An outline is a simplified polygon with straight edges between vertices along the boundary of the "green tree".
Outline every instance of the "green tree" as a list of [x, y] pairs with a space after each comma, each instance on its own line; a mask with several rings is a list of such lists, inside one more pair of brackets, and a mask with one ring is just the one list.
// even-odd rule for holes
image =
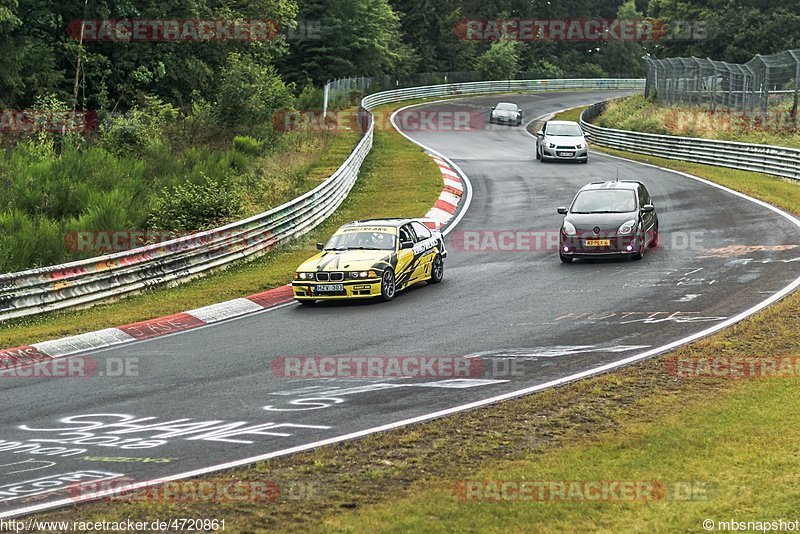
[[488, 49], [478, 58], [475, 64], [476, 70], [480, 71], [483, 77], [488, 80], [496, 80], [513, 79], [519, 71], [520, 59], [519, 51], [520, 47], [520, 43], [516, 41], [505, 40], [501, 40], [492, 43]]
[[298, 17], [302, 20], [319, 20], [322, 34], [317, 38], [300, 39], [290, 42], [290, 54], [283, 63], [289, 79], [301, 83], [308, 79], [319, 83], [338, 78], [362, 75], [404, 74], [413, 71], [415, 60], [414, 51], [401, 40], [399, 19], [386, 0], [308, 0], [302, 4]]

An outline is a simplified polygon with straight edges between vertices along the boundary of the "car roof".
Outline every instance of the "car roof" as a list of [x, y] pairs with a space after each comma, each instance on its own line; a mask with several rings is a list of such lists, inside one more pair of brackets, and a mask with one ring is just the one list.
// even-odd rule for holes
[[581, 191], [586, 190], [616, 189], [636, 190], [643, 183], [633, 180], [609, 180], [605, 181], [599, 181], [588, 184], [581, 188]]
[[348, 227], [359, 226], [378, 226], [399, 227], [417, 219], [401, 218], [384, 218], [380, 219], [370, 219], [353, 221], [344, 225]]

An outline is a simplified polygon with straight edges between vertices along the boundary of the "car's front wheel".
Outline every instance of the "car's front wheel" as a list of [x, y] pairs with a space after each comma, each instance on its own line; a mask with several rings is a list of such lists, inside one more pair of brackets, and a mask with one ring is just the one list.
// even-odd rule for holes
[[394, 272], [390, 269], [386, 269], [382, 275], [381, 288], [381, 296], [382, 300], [387, 301], [391, 301], [395, 297], [396, 291], [395, 277]]
[[645, 244], [646, 238], [643, 234], [636, 240], [640, 243], [636, 253], [634, 253], [631, 257], [632, 260], [640, 260], [643, 258], [645, 251]]
[[444, 272], [444, 264], [443, 260], [441, 256], [437, 254], [433, 261], [431, 269], [431, 274], [430, 283], [435, 284], [439, 283], [443, 280]]
[[562, 263], [572, 263], [574, 259], [574, 258], [569, 256], [565, 256], [565, 255], [560, 253], [559, 255]]

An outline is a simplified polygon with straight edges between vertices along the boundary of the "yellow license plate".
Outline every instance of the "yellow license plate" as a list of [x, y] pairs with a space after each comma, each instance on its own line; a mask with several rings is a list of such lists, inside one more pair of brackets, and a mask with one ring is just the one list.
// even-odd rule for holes
[[586, 246], [593, 247], [611, 246], [610, 245], [610, 240], [606, 239], [601, 239], [603, 240], [586, 240], [585, 242]]

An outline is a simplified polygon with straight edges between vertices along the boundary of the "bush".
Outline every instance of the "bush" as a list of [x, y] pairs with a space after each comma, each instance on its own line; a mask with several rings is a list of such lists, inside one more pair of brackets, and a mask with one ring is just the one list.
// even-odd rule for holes
[[263, 143], [249, 136], [236, 136], [233, 142], [235, 150], [247, 155], [258, 156], [263, 152], [264, 148]]
[[221, 185], [218, 181], [204, 176], [205, 180], [201, 183], [186, 183], [163, 189], [161, 195], [155, 199], [148, 221], [149, 228], [155, 230], [171, 230], [180, 232], [210, 229], [234, 220], [240, 212], [241, 196], [235, 187]]
[[499, 80], [514, 79], [519, 69], [520, 58], [519, 53], [519, 42], [514, 41], [500, 40], [492, 43], [488, 49], [479, 57], [476, 63], [476, 70], [480, 71], [485, 80]]

